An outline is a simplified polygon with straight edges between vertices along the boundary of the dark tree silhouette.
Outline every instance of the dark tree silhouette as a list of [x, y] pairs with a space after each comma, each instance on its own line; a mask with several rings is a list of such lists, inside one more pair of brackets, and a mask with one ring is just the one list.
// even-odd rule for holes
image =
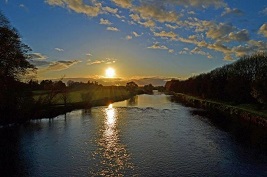
[[256, 103], [262, 105], [262, 106], [267, 105], [267, 55], [263, 53], [259, 53], [251, 56], [245, 56], [233, 63], [216, 69], [211, 71], [211, 72], [192, 77], [185, 80], [173, 80], [166, 83], [165, 88], [170, 91], [178, 92], [209, 99], [220, 100], [234, 103], [235, 104], [250, 103], [254, 104]]
[[131, 81], [132, 82], [128, 82], [126, 85], [126, 89], [129, 91], [131, 95], [136, 95], [138, 87], [138, 86], [135, 82]]
[[[0, 123], [9, 123], [19, 121], [18, 119], [23, 117], [28, 111], [30, 101], [32, 103], [30, 92], [26, 92], [27, 85], [20, 82], [21, 77], [31, 71], [35, 71], [35, 67], [28, 61], [29, 57], [28, 53], [31, 49], [29, 47], [21, 42], [21, 38], [16, 29], [12, 27], [6, 17], [0, 12], [0, 84], [1, 88], [0, 93]], [[24, 106], [28, 104], [27, 108]]]

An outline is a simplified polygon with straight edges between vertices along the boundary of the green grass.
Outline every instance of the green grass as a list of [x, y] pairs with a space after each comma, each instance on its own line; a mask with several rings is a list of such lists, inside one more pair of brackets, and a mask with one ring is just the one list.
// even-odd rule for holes
[[254, 104], [247, 104], [233, 105], [230, 103], [225, 102], [216, 100], [204, 99], [203, 99], [196, 97], [180, 93], [176, 93], [174, 94], [185, 96], [187, 99], [198, 100], [209, 102], [214, 104], [218, 104], [229, 107], [245, 111], [249, 113], [263, 117], [266, 119], [267, 119], [267, 110], [265, 109], [260, 109]]
[[[81, 96], [82, 94], [91, 93], [92, 95], [91, 101], [95, 101], [99, 100], [108, 99], [125, 98], [129, 96], [129, 92], [125, 89], [121, 87], [100, 87], [97, 89], [78, 89], [80, 90], [74, 89], [69, 91], [68, 96], [68, 103], [79, 103], [84, 101]], [[33, 91], [34, 97], [34, 99], [37, 101], [41, 96], [41, 99], [45, 98], [48, 94], [48, 92], [46, 91], [35, 91], [34, 93]], [[53, 104], [63, 104], [63, 99], [61, 98], [61, 94], [59, 94], [52, 100]]]

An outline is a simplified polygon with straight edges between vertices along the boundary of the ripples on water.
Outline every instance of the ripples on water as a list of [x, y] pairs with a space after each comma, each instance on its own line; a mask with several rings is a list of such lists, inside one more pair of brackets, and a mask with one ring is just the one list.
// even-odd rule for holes
[[200, 110], [186, 107], [170, 101], [170, 97], [165, 95], [142, 95], [127, 101], [116, 103], [107, 107], [98, 107], [87, 110], [74, 111], [64, 116], [59, 116], [52, 120], [45, 119], [31, 122], [27, 125], [0, 130], [0, 167], [5, 176], [267, 176], [266, 134], [250, 129], [244, 129], [231, 124], [219, 122], [213, 117]]

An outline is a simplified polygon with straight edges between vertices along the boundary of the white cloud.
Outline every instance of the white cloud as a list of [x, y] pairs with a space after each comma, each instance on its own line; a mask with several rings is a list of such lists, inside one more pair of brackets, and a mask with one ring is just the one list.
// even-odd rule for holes
[[107, 27], [107, 30], [112, 31], [118, 32], [120, 30], [118, 28], [114, 27]]
[[227, 4], [222, 0], [165, 0], [168, 2], [178, 5], [182, 5], [186, 7], [204, 8], [210, 7], [212, 6], [216, 8], [225, 7], [227, 7]]
[[267, 23], [266, 23], [262, 25], [259, 30], [258, 33], [264, 35], [266, 38], [267, 36]]
[[258, 13], [265, 15], [267, 15], [267, 7], [265, 8], [261, 11]]
[[132, 5], [131, 1], [132, 3], [132, 0], [112, 0], [115, 4], [123, 8], [130, 8]]
[[99, 15], [101, 12], [101, 7], [102, 7], [101, 3], [93, 3], [93, 5], [91, 6], [84, 3], [83, 0], [46, 0], [46, 3], [53, 6], [60, 6], [74, 11], [78, 13], [86, 14], [88, 16], [94, 17]]
[[170, 38], [174, 40], [175, 40], [177, 36], [174, 32], [170, 31], [171, 32], [162, 31], [158, 33], [156, 32], [152, 33], [155, 35], [153, 36], [161, 37], [165, 37]]
[[242, 30], [235, 33], [235, 32], [228, 33], [230, 34], [228, 36], [230, 40], [234, 40], [240, 42], [244, 42], [249, 40], [249, 34], [248, 30], [244, 29]]
[[65, 50], [60, 48], [55, 48], [55, 50], [61, 52]]
[[137, 32], [132, 32], [135, 37], [140, 37], [142, 35], [137, 33]]
[[165, 26], [171, 29], [177, 29], [179, 27], [177, 25], [165, 24]]
[[137, 7], [134, 8], [134, 11], [139, 14], [139, 16], [143, 19], [147, 20], [151, 20], [152, 19], [162, 23], [168, 22], [172, 22], [173, 23], [177, 22], [178, 18], [179, 17], [177, 13], [173, 11], [166, 11], [163, 9], [155, 5], [151, 4], [144, 4], [144, 5]]
[[104, 58], [106, 59], [94, 60], [88, 60], [87, 65], [91, 65], [102, 64], [111, 64], [116, 63], [117, 60], [113, 58]]
[[72, 60], [68, 61], [55, 61], [50, 63], [48, 67], [43, 70], [50, 71], [59, 71], [67, 69], [76, 64], [82, 61], [76, 60]]
[[168, 50], [168, 49], [165, 45], [161, 45], [157, 42], [155, 43], [151, 46], [150, 46], [146, 48], [153, 49], [157, 49]]
[[101, 17], [100, 22], [99, 24], [106, 25], [111, 25], [112, 24], [108, 19], [104, 19], [102, 18]]
[[168, 52], [170, 53], [174, 53], [174, 50], [173, 49], [169, 49]]
[[33, 60], [44, 60], [48, 58], [48, 57], [40, 53], [31, 53], [30, 55], [29, 53], [29, 58]]
[[107, 12], [114, 14], [117, 14], [118, 10], [118, 8], [113, 8], [106, 6], [107, 7], [103, 7], [102, 9]]
[[221, 16], [225, 16], [232, 15], [240, 16], [244, 15], [244, 12], [236, 8], [234, 8], [232, 9], [227, 7], [226, 9], [225, 7], [225, 11], [221, 14]]
[[219, 40], [226, 36], [227, 35], [235, 30], [235, 26], [234, 28], [231, 24], [223, 23], [219, 23], [221, 24], [212, 27], [208, 30], [206, 34], [208, 38]]
[[127, 40], [131, 40], [132, 38], [132, 36], [128, 35], [125, 37]]

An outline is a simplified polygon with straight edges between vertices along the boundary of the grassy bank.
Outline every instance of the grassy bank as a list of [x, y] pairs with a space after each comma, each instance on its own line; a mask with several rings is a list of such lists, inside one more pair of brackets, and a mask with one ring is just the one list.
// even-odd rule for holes
[[209, 111], [217, 112], [226, 116], [233, 118], [237, 118], [248, 122], [257, 125], [267, 128], [267, 110], [257, 110], [257, 107], [254, 105], [232, 105], [228, 103], [217, 101], [211, 100], [207, 100], [192, 96], [179, 93], [173, 93], [175, 100], [191, 106], [205, 109]]
[[36, 102], [36, 107], [35, 111], [32, 116], [33, 119], [48, 118], [52, 118], [58, 115], [78, 109], [85, 109], [97, 106], [102, 106], [107, 105], [113, 102], [122, 101], [130, 98], [131, 96], [125, 88], [121, 87], [98, 87], [100, 88], [86, 89], [72, 89], [68, 90], [65, 96], [65, 102], [61, 93], [57, 93], [54, 97], [49, 100], [49, 105], [46, 100], [50, 97], [51, 91], [34, 91], [34, 98]]

